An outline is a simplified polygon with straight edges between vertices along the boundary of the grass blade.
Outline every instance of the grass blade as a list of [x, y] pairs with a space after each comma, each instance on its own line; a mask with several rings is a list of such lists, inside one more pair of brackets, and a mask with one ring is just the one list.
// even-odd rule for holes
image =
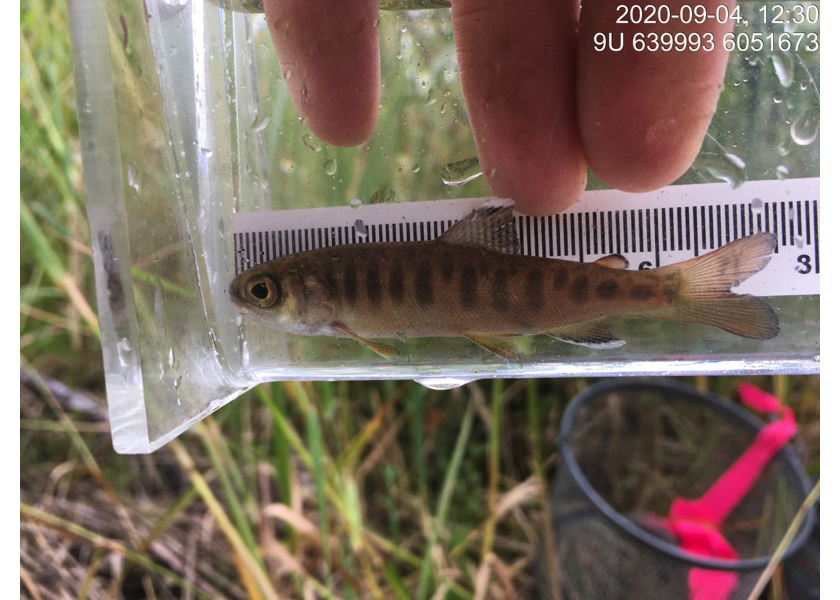
[[423, 442], [424, 438], [423, 417], [423, 404], [429, 390], [419, 385], [414, 385], [411, 389], [411, 406], [412, 422], [411, 426], [413, 449], [413, 454], [417, 485], [424, 506], [428, 506], [428, 494], [426, 481], [425, 462], [423, 455]]
[[317, 413], [314, 409], [310, 409], [307, 414], [307, 438], [312, 455], [313, 473], [316, 491], [316, 499], [319, 513], [322, 547], [324, 558], [324, 575], [328, 590], [331, 590], [331, 568], [332, 554], [330, 544], [329, 517], [326, 504], [325, 489], [325, 478], [323, 466], [323, 454], [320, 424]]
[[257, 546], [250, 523], [234, 486], [231, 475], [222, 459], [222, 452], [218, 446], [224, 443], [217, 431], [217, 427], [212, 427], [214, 434], [207, 425], [212, 423], [212, 417], [208, 417], [206, 421], [196, 424], [194, 429], [202, 441], [221, 485], [232, 518], [242, 538], [250, 550], [253, 556], [258, 560]]
[[495, 378], [492, 382], [492, 410], [490, 444], [490, 450], [488, 458], [488, 470], [489, 474], [488, 489], [488, 513], [489, 517], [482, 547], [482, 559], [492, 551], [493, 539], [495, 535], [498, 493], [500, 451], [501, 426], [502, 414], [502, 393], [503, 381]]
[[447, 516], [452, 495], [470, 434], [475, 414], [475, 406], [471, 401], [467, 407], [460, 428], [454, 451], [448, 465], [443, 487], [441, 491], [430, 537], [422, 564], [418, 588], [416, 597], [422, 600], [426, 598], [428, 594], [431, 572], [432, 552], [437, 543], [439, 535]]
[[271, 600], [280, 600], [278, 596], [264, 571], [257, 562], [210, 488], [205, 479], [197, 470], [195, 464], [187, 451], [179, 441], [175, 440], [170, 443], [169, 447], [182, 467], [228, 540], [234, 552], [239, 554], [238, 558], [254, 579], [265, 597]]
[[820, 482], [818, 481], [812, 490], [803, 502], [770, 560], [747, 600], [758, 600], [767, 584], [770, 580], [800, 528], [810, 510], [819, 498], [820, 494]]
[[179, 585], [190, 590], [199, 597], [212, 599], [212, 596], [197, 588], [181, 577], [166, 568], [159, 565], [147, 557], [126, 547], [118, 542], [95, 533], [81, 526], [21, 502], [20, 511], [21, 515], [51, 528], [87, 542], [97, 548], [119, 554], [138, 565], [165, 578], [170, 579]]
[[60, 258], [55, 252], [21, 196], [20, 201], [20, 224], [23, 235], [32, 247], [33, 252], [39, 262], [53, 282], [65, 290], [71, 302], [81, 315], [91, 329], [99, 336], [100, 331], [97, 318], [75, 281], [66, 271]]
[[385, 578], [394, 594], [398, 600], [411, 600], [411, 596], [398, 571], [394, 565], [388, 562], [384, 567]]

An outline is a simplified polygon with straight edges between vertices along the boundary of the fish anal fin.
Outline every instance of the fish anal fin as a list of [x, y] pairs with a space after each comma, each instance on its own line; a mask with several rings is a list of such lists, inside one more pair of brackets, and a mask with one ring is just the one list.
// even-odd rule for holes
[[502, 358], [509, 360], [518, 360], [520, 357], [520, 353], [513, 344], [498, 337], [483, 335], [467, 334], [463, 336], [477, 345]]
[[343, 333], [371, 350], [380, 356], [389, 360], [394, 360], [400, 356], [399, 350], [393, 347], [368, 340], [359, 336], [354, 333], [343, 324], [338, 323], [333, 325], [333, 328]]
[[495, 200], [473, 211], [437, 238], [438, 241], [461, 245], [478, 247], [500, 253], [517, 255], [521, 253], [520, 244], [513, 215], [513, 202], [509, 200]]
[[611, 254], [598, 259], [594, 263], [604, 267], [616, 269], [628, 269], [629, 265], [629, 262], [627, 258], [619, 254]]
[[609, 323], [604, 319], [596, 319], [559, 327], [543, 332], [547, 336], [569, 343], [595, 349], [611, 349], [623, 346], [626, 342], [619, 339], [612, 333]]

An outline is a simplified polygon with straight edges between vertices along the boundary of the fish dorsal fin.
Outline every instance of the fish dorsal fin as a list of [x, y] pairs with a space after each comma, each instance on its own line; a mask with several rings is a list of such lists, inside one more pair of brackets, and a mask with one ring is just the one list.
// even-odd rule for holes
[[595, 264], [605, 267], [616, 269], [627, 269], [629, 266], [629, 260], [620, 254], [610, 254], [612, 255], [605, 256], [595, 261]]
[[475, 210], [450, 228], [439, 237], [438, 241], [454, 244], [479, 247], [496, 252], [507, 254], [521, 254], [520, 245], [513, 214], [513, 202], [509, 200], [495, 201]]

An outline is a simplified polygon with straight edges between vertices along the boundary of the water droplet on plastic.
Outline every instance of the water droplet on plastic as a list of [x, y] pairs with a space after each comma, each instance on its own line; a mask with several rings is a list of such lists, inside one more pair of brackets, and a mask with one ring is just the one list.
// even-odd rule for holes
[[354, 228], [355, 232], [358, 236], [362, 238], [366, 238], [368, 234], [365, 226], [363, 221], [360, 219], [354, 222]]
[[423, 378], [415, 379], [416, 382], [430, 389], [437, 390], [444, 390], [456, 388], [477, 380], [479, 378], [467, 378], [445, 377], [425, 377]]
[[121, 366], [125, 367], [129, 367], [132, 350], [130, 343], [127, 338], [121, 338], [117, 345], [118, 355]]
[[796, 247], [800, 248], [800, 249], [804, 247], [804, 240], [803, 236], [799, 235], [796, 235], [794, 239], [794, 240]]
[[794, 64], [790, 56], [782, 52], [774, 52], [771, 57], [775, 71], [781, 85], [786, 88], [790, 86], [793, 80], [794, 68]]
[[136, 167], [133, 162], [128, 164], [127, 171], [127, 177], [129, 186], [136, 192], [139, 193], [140, 189], [139, 178], [137, 172]]
[[390, 203], [394, 201], [396, 197], [396, 193], [389, 187], [385, 186], [386, 187], [381, 188], [374, 192], [369, 201], [369, 204], [379, 204]]
[[430, 105], [434, 104], [436, 101], [436, 96], [435, 91], [433, 88], [429, 88], [427, 98], [425, 103], [427, 106]]
[[463, 185], [479, 177], [482, 173], [479, 161], [475, 156], [467, 159], [448, 164], [441, 171], [441, 176], [444, 184], [454, 186]]
[[328, 175], [332, 176], [336, 174], [337, 170], [337, 161], [334, 159], [330, 159], [324, 163], [324, 170]]
[[443, 103], [440, 108], [440, 114], [445, 114], [446, 111], [448, 106], [448, 103]]
[[788, 137], [778, 144], [777, 150], [780, 156], [785, 157], [790, 153], [792, 141], [791, 138]]
[[715, 178], [729, 183], [732, 189], [736, 189], [742, 185], [746, 179], [745, 164], [741, 158], [734, 154], [728, 153], [723, 156], [709, 161], [706, 165], [706, 170]]
[[779, 165], [776, 169], [776, 178], [780, 180], [786, 179], [789, 175], [789, 171], [787, 167], [783, 165]]
[[807, 110], [791, 124], [790, 130], [793, 141], [800, 145], [809, 145], [815, 140], [819, 132], [820, 120], [820, 111], [819, 107], [812, 107]]
[[213, 156], [213, 152], [211, 149], [202, 147], [201, 152], [205, 157], [209, 158]]
[[412, 173], [418, 173], [420, 170], [420, 166], [418, 163], [411, 168]]
[[350, 203], [351, 208], [357, 210], [361, 208], [362, 204], [361, 200], [357, 199], [353, 199]]
[[258, 114], [252, 123], [251, 127], [254, 132], [259, 132], [264, 130], [268, 125], [268, 117]]
[[398, 339], [402, 342], [404, 343], [408, 343], [408, 339], [405, 333], [400, 332], [396, 332], [395, 334]]
[[782, 102], [782, 97], [778, 95], [774, 95], [776, 96], [773, 96], [773, 102], [776, 104], [781, 104]]
[[750, 206], [751, 210], [755, 213], [759, 213], [763, 211], [764, 203], [762, 199], [756, 197], [751, 201]]

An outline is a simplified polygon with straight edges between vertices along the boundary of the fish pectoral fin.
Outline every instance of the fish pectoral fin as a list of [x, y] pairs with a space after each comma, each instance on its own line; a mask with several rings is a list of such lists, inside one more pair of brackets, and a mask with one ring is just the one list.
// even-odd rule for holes
[[611, 254], [598, 259], [594, 263], [601, 266], [610, 268], [623, 270], [629, 268], [629, 262], [627, 258], [619, 254]]
[[599, 318], [556, 328], [543, 332], [547, 336], [569, 343], [595, 349], [611, 349], [623, 346], [625, 341], [618, 339], [612, 332], [607, 320]]
[[470, 334], [466, 334], [463, 336], [477, 345], [502, 358], [510, 360], [518, 360], [520, 357], [520, 353], [513, 344], [498, 337]]
[[390, 360], [394, 360], [400, 356], [400, 351], [393, 347], [368, 340], [357, 335], [350, 330], [345, 326], [341, 324], [334, 324], [333, 327], [371, 350], [382, 357]]

